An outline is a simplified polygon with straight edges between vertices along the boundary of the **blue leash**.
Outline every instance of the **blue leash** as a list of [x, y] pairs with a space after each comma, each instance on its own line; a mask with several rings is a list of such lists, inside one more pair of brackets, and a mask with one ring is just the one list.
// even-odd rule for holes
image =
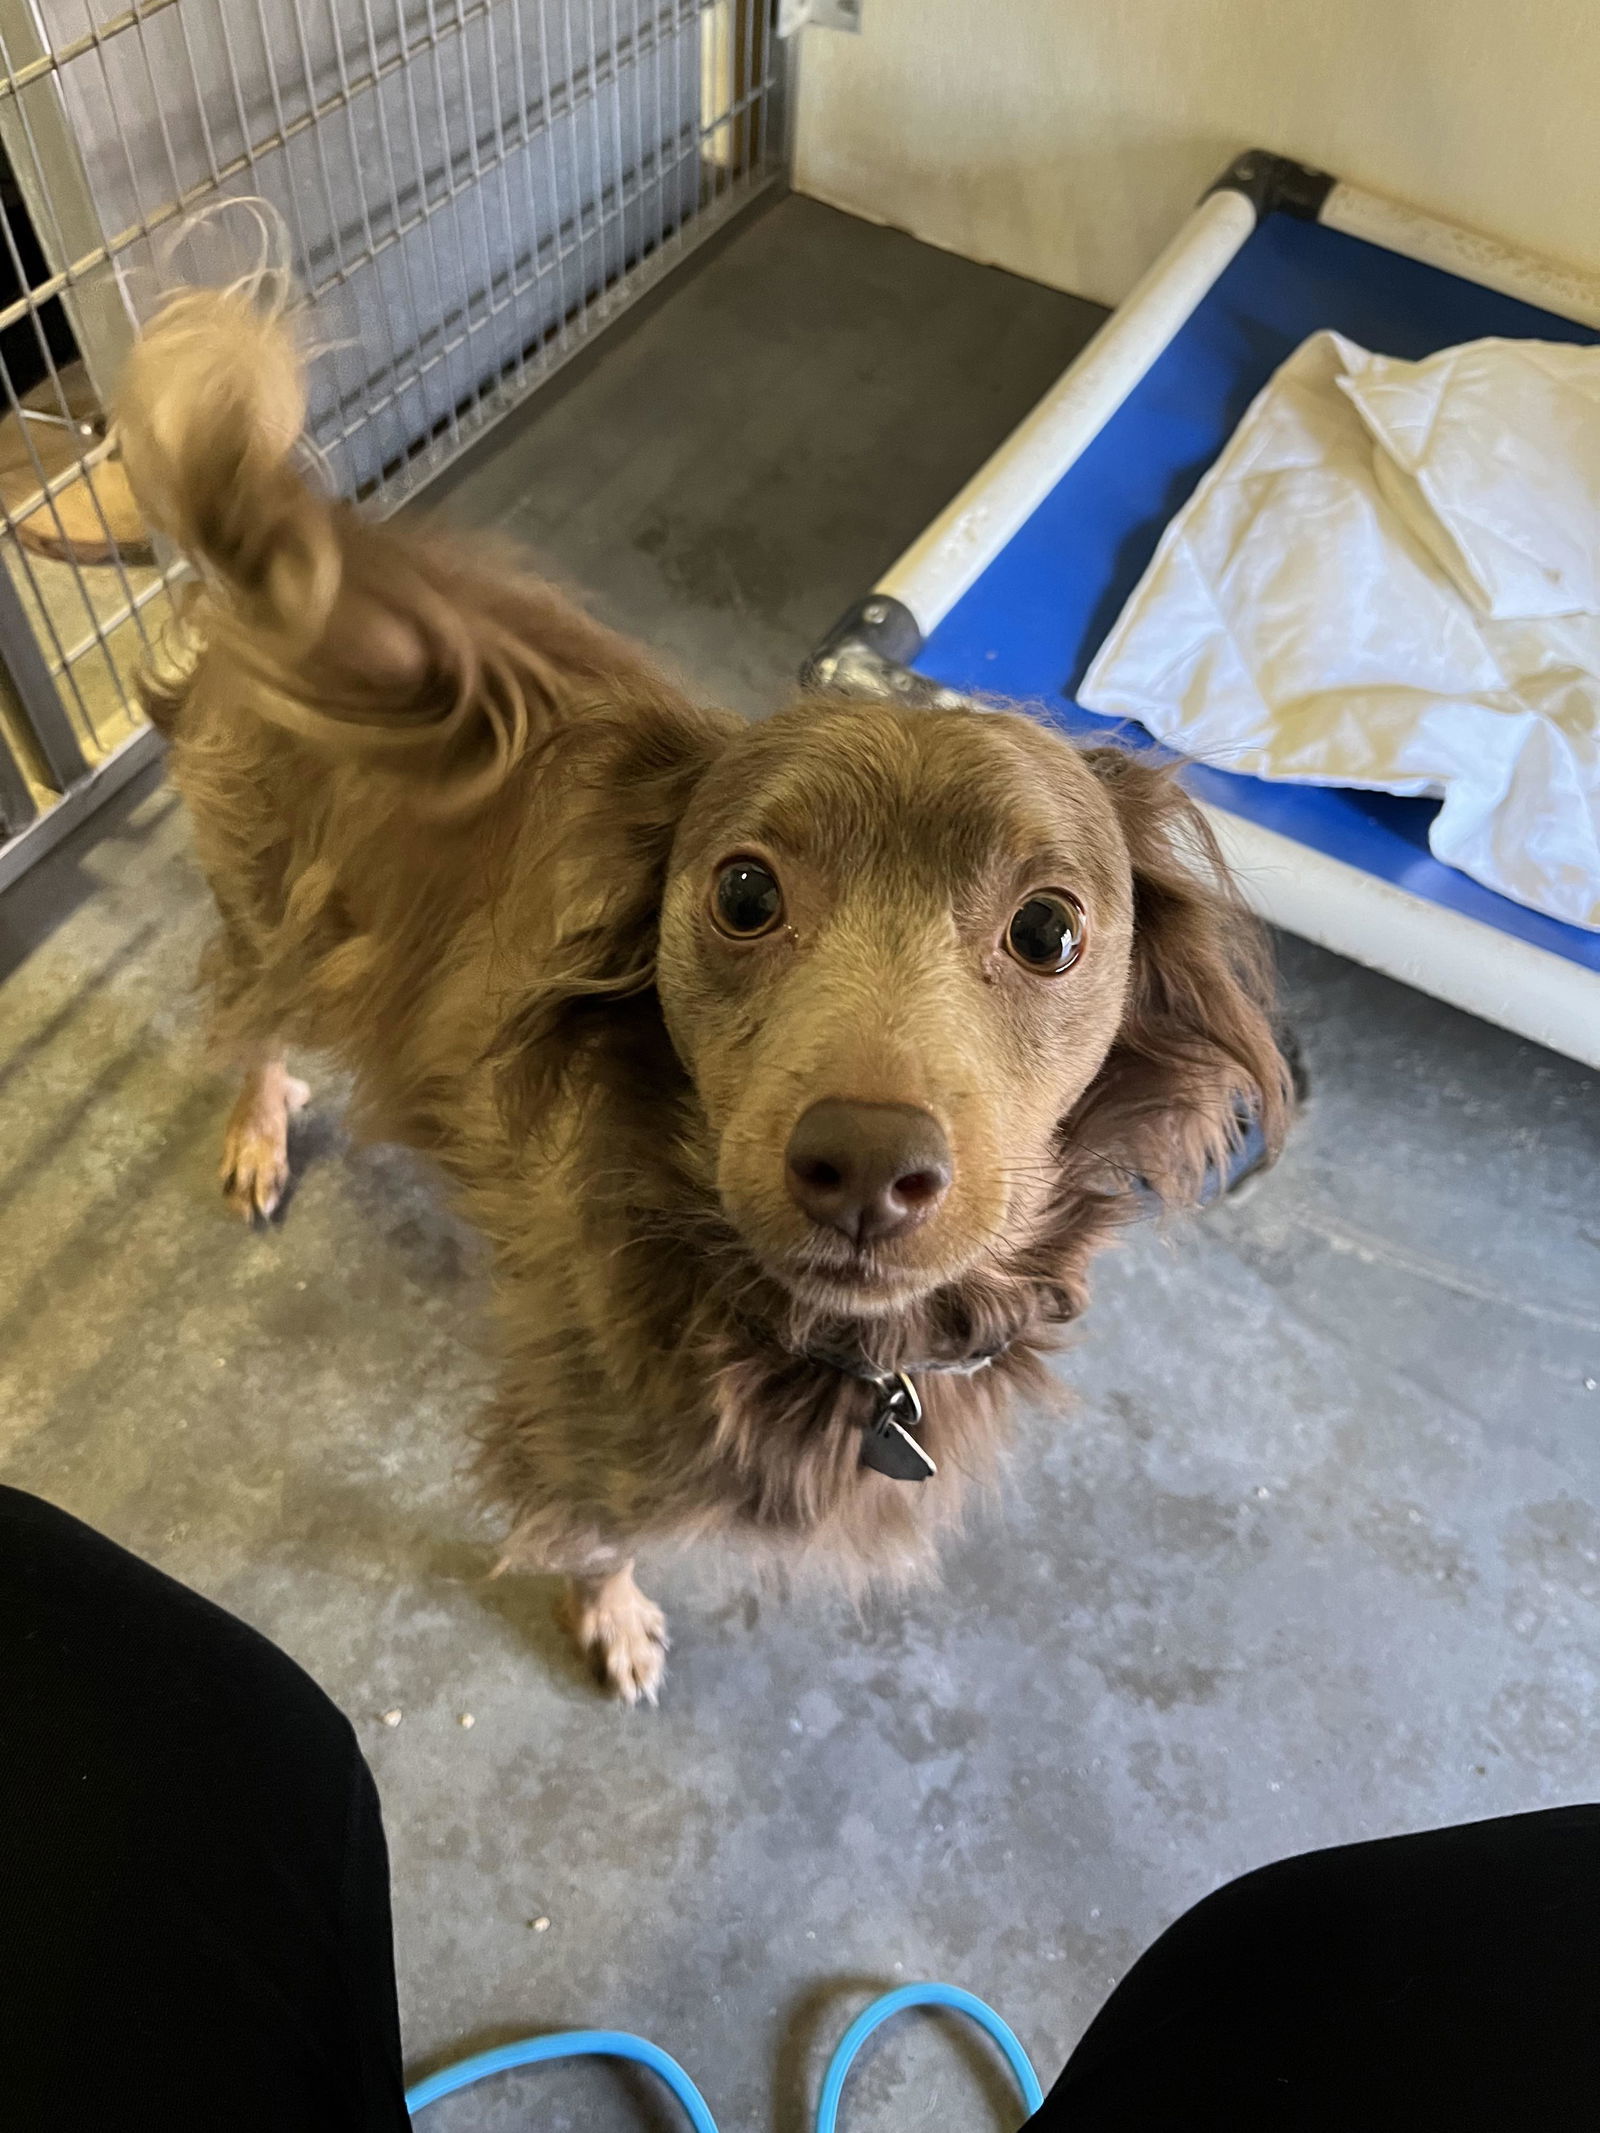
[[962, 1989], [937, 1982], [905, 1985], [878, 1998], [851, 2024], [834, 2053], [824, 2078], [816, 2119], [816, 2133], [837, 2133], [839, 2105], [848, 2073], [864, 2042], [880, 2025], [908, 2007], [923, 2006], [950, 2008], [966, 2015], [996, 2043], [1004, 2056], [1030, 2116], [1043, 2105], [1043, 2092], [1035, 2071], [1017, 2037], [1003, 2019], [982, 2000]]
[[[526, 2065], [587, 2056], [616, 2058], [644, 2065], [657, 2075], [682, 2107], [694, 2133], [719, 2133], [714, 2119], [698, 2089], [674, 2059], [645, 2039], [616, 2031], [577, 2031], [523, 2040], [477, 2054], [418, 2083], [406, 2092], [407, 2109], [414, 2115], [429, 2104], [488, 2077]], [[902, 1986], [875, 2000], [849, 2027], [829, 2062], [818, 2105], [815, 2133], [837, 2133], [839, 2107], [847, 2076], [863, 2044], [882, 2024], [909, 2007], [926, 2006], [951, 2009], [966, 2015], [996, 2043], [1004, 2056], [1030, 2116], [1042, 2106], [1043, 2090], [1020, 2042], [1000, 2016], [970, 1992], [937, 1982]]]
[[716, 2123], [700, 2092], [677, 2062], [650, 2041], [626, 2033], [611, 2031], [576, 2031], [526, 2039], [479, 2053], [421, 2081], [406, 2092], [406, 2106], [412, 2115], [437, 2100], [491, 2076], [522, 2066], [579, 2057], [605, 2057], [637, 2062], [652, 2070], [680, 2103], [695, 2133], [719, 2133]]

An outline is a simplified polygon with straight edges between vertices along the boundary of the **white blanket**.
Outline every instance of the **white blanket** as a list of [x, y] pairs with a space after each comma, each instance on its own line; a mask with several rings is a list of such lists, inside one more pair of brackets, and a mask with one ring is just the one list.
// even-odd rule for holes
[[1600, 349], [1488, 339], [1414, 363], [1374, 356], [1330, 332], [1303, 343], [1264, 389], [1188, 505], [1176, 517], [1078, 693], [1089, 710], [1133, 719], [1186, 755], [1266, 778], [1440, 797], [1429, 840], [1436, 856], [1511, 898], [1581, 927], [1600, 929]]

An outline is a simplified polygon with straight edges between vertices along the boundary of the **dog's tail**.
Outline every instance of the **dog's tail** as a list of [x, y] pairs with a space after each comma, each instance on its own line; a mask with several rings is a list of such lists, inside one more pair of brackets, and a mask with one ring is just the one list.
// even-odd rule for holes
[[226, 289], [180, 289], [159, 310], [129, 357], [115, 413], [130, 485], [149, 520], [195, 564], [204, 592], [196, 633], [209, 655], [222, 652], [249, 710], [335, 754], [410, 775], [428, 801], [447, 811], [494, 793], [574, 697], [573, 669], [613, 669], [632, 655], [544, 589], [516, 583], [459, 539], [441, 540], [409, 523], [375, 521], [330, 496], [304, 440], [307, 400], [303, 355], [284, 300], [264, 300], [259, 277]]
[[261, 304], [251, 288], [186, 289], [170, 296], [131, 353], [118, 395], [116, 426], [128, 479], [149, 522], [173, 541], [207, 578], [225, 587], [242, 620], [268, 645], [290, 659], [323, 637], [342, 586], [342, 556], [331, 503], [308, 482], [299, 462], [307, 408], [304, 366], [282, 306]]

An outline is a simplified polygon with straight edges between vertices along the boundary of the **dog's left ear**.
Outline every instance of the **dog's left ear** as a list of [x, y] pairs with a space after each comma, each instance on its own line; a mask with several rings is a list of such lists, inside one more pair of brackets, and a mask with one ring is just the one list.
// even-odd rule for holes
[[553, 834], [520, 857], [530, 887], [525, 904], [542, 909], [548, 923], [530, 944], [532, 973], [499, 1026], [490, 1054], [502, 1109], [511, 1132], [523, 1137], [551, 1116], [580, 1063], [654, 986], [660, 910], [675, 831], [695, 786], [740, 726], [731, 715], [700, 710], [664, 687], [589, 712], [577, 720], [541, 769], [560, 791]]
[[1124, 1018], [1104, 1067], [1070, 1120], [1070, 1141], [1143, 1182], [1170, 1205], [1198, 1199], [1209, 1171], [1223, 1171], [1252, 1117], [1260, 1124], [1271, 1154], [1281, 1145], [1291, 1106], [1290, 1073], [1275, 1041], [1271, 1017], [1275, 977], [1268, 937], [1238, 895], [1214, 835], [1170, 768], [1117, 747], [1084, 751], [1116, 807], [1132, 865], [1134, 892], [1132, 967]]

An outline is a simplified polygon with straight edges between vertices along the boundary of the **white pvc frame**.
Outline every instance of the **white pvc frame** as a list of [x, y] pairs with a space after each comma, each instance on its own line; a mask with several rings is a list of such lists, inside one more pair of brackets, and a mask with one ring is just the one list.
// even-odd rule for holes
[[[1270, 922], [1588, 1065], [1600, 1067], [1600, 974], [1424, 899], [1217, 806], [1206, 812], [1251, 904]], [[1180, 330], [1256, 226], [1256, 209], [1242, 192], [1224, 188], [1207, 196], [1144, 278], [1037, 406], [873, 589], [903, 603], [926, 638], [1039, 506]], [[1341, 182], [1329, 192], [1318, 218], [1332, 227], [1564, 316], [1600, 328], [1600, 278], [1550, 262]]]
[[1039, 506], [1163, 352], [1256, 227], [1255, 210], [1242, 194], [1229, 190], [1208, 195], [1160, 257], [1050, 390], [946, 508], [892, 567], [874, 590], [901, 600], [927, 636]]

